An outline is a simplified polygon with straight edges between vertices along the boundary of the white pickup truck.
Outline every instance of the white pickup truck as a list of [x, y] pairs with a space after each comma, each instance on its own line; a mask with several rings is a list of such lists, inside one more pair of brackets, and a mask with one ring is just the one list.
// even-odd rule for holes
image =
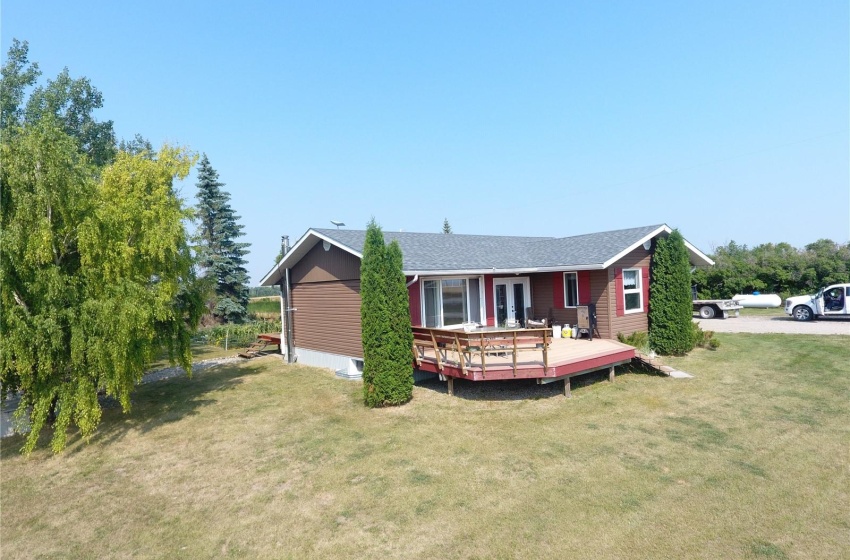
[[850, 283], [842, 283], [829, 286], [820, 290], [814, 295], [798, 296], [787, 298], [785, 302], [785, 312], [797, 320], [802, 321], [812, 320], [819, 316], [838, 316], [850, 317]]

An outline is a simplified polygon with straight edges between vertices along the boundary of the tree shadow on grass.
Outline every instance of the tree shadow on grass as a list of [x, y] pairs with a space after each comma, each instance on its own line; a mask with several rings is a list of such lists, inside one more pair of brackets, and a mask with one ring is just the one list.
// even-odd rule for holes
[[[487, 381], [471, 381], [463, 379], [455, 379], [454, 386], [454, 396], [462, 399], [474, 401], [506, 401], [537, 400], [564, 397], [564, 381], [557, 381], [546, 384], [537, 384], [536, 379], [526, 379]], [[570, 378], [572, 391], [585, 387], [608, 381], [608, 370], [604, 369]], [[667, 377], [666, 375], [655, 370], [628, 365], [616, 367], [616, 375], [633, 374], [647, 375], [653, 377]], [[436, 378], [432, 378], [416, 383], [417, 386], [440, 393], [447, 394], [447, 383]]]
[[[200, 409], [216, 403], [227, 396], [223, 393], [242, 385], [244, 378], [258, 374], [265, 369], [261, 364], [238, 363], [217, 365], [194, 373], [191, 378], [183, 375], [143, 384], [137, 387], [131, 395], [131, 411], [125, 415], [116, 401], [102, 400], [103, 414], [97, 430], [90, 440], [91, 444], [108, 445], [121, 440], [124, 436], [133, 431], [147, 433], [164, 425], [198, 414]], [[18, 455], [25, 439], [22, 434], [3, 438], [0, 459]], [[81, 439], [79, 432], [72, 428], [69, 433], [64, 453], [76, 453], [85, 449], [86, 445], [76, 445]], [[53, 432], [52, 428], [44, 428], [41, 432], [35, 451], [49, 448]]]

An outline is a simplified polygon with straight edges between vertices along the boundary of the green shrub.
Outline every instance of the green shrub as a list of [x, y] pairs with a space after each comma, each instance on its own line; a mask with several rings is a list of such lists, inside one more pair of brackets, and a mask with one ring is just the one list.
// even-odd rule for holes
[[691, 332], [693, 347], [705, 348], [715, 350], [720, 346], [720, 342], [714, 338], [714, 331], [703, 331], [698, 324], [692, 322], [692, 332]]
[[687, 249], [682, 236], [677, 230], [673, 230], [667, 238], [659, 238], [652, 259], [650, 290], [649, 327], [649, 346], [661, 355], [682, 355], [693, 349], [692, 323], [691, 282], [690, 266]]
[[625, 344], [627, 344], [645, 352], [648, 352], [649, 348], [649, 337], [647, 332], [643, 331], [636, 331], [629, 335], [627, 337], [621, 333], [617, 333], [617, 340]]
[[382, 231], [373, 219], [368, 225], [361, 264], [361, 323], [364, 358], [363, 379], [364, 401], [367, 407], [376, 407], [403, 404], [411, 399], [413, 384], [412, 353], [412, 337], [407, 288], [402, 270], [402, 253], [396, 242], [386, 247]]

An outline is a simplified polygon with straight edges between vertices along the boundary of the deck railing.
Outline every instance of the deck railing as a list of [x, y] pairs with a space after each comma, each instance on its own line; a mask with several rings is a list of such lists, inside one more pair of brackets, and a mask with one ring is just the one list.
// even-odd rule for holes
[[417, 365], [421, 365], [422, 359], [435, 359], [438, 370], [442, 370], [445, 363], [455, 363], [459, 365], [463, 374], [467, 376], [467, 369], [471, 367], [481, 367], [482, 376], [486, 377], [487, 357], [510, 357], [515, 376], [519, 352], [537, 352], [541, 355], [544, 371], [548, 369], [548, 353], [552, 338], [552, 330], [548, 328], [491, 330], [485, 329], [468, 332], [460, 330], [420, 327], [413, 327], [413, 355]]

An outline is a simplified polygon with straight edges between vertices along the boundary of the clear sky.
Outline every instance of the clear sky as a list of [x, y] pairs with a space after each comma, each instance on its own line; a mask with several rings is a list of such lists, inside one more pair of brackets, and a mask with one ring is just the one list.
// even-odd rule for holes
[[[3, 0], [1, 8], [3, 57], [13, 38], [30, 41], [30, 60], [39, 62], [45, 80], [67, 66], [74, 77], [87, 76], [106, 98], [98, 117], [113, 120], [119, 138], [141, 133], [155, 144], [174, 141], [206, 154], [228, 189], [252, 247], [248, 268], [255, 285], [272, 266], [283, 233], [295, 241], [310, 227], [330, 227], [333, 219], [362, 230], [373, 215], [385, 230], [438, 232], [447, 217], [455, 233], [563, 236], [660, 223], [679, 228], [687, 239], [708, 253], [731, 240], [747, 245], [786, 241], [799, 248], [822, 237], [846, 243], [850, 238], [850, 19], [847, 0], [664, 2], [468, 2], [448, 1], [236, 2]], [[182, 185], [183, 196], [194, 202], [194, 175]]]

